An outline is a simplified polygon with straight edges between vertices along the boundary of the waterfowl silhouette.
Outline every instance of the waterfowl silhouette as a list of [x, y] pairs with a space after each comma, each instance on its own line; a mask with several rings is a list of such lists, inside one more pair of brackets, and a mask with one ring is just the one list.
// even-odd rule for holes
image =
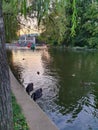
[[26, 92], [27, 92], [29, 96], [30, 94], [30, 92], [34, 90], [33, 85], [33, 83], [29, 83], [26, 88]]
[[37, 89], [35, 92], [32, 93], [31, 98], [33, 98], [34, 102], [35, 101], [42, 96], [42, 88]]
[[38, 70], [37, 72], [38, 76], [40, 73]]

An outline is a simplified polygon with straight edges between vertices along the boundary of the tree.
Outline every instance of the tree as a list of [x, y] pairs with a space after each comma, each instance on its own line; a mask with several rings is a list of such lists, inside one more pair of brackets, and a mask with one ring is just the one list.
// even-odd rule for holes
[[[49, 7], [48, 8], [48, 15], [44, 11], [43, 9], [40, 17], [38, 14], [39, 18], [42, 17], [40, 21], [42, 21], [42, 25], [46, 28], [44, 28], [44, 32], [42, 34], [42, 39], [48, 42], [49, 43], [60, 44], [65, 40], [67, 40], [68, 44], [70, 40], [75, 34], [76, 24], [76, 19], [77, 11], [75, 7], [76, 7], [76, 0], [61, 0], [59, 1], [55, 0], [51, 2], [51, 6]], [[44, 17], [43, 18], [43, 14], [46, 14]]]
[[[5, 2], [1, 0], [0, 1], [0, 130], [13, 130], [13, 117], [11, 98], [11, 91], [10, 82], [9, 69], [7, 61], [6, 51], [5, 44], [5, 31], [4, 26], [3, 15], [2, 6], [2, 2]], [[4, 0], [7, 2], [9, 2], [9, 0]]]
[[97, 0], [81, 0], [79, 1], [77, 0], [77, 22], [76, 35], [73, 39], [73, 42], [74, 46], [79, 46], [83, 47], [86, 46], [90, 48], [98, 48], [98, 4]]
[[[47, 42], [47, 43], [56, 44], [58, 43], [59, 45], [62, 41], [64, 36], [65, 30], [65, 25], [66, 21], [65, 14], [65, 9], [64, 9], [60, 9], [59, 12], [57, 10], [55, 6], [53, 10], [47, 17], [46, 17], [42, 19], [42, 27], [45, 27], [43, 28], [44, 30], [42, 34], [41, 34], [43, 38], [43, 40]], [[62, 4], [61, 6], [61, 8], [62, 8]], [[59, 3], [61, 4], [63, 3]]]
[[[28, 16], [27, 19], [30, 17], [30, 18], [37, 18], [38, 19], [38, 26], [40, 27], [40, 24], [42, 24], [43, 23], [45, 28], [44, 29], [46, 29], [46, 31], [48, 31], [49, 25], [52, 28], [52, 30], [50, 30], [50, 32], [47, 32], [45, 34], [47, 34], [48, 35], [48, 38], [46, 37], [48, 39], [48, 43], [57, 41], [60, 44], [61, 42], [64, 41], [64, 37], [65, 39], [67, 38], [67, 41], [69, 41], [71, 39], [71, 37], [75, 35], [75, 28], [76, 28], [76, 14], [77, 12], [75, 7], [76, 7], [76, 0], [33, 0], [32, 3], [29, 4], [26, 3], [27, 0], [21, 0], [20, 2], [19, 0], [13, 0], [12, 2], [11, 0], [8, 0], [8, 2], [6, 3], [6, 0], [3, 0], [4, 1], [3, 4], [4, 22], [5, 22], [6, 38], [7, 41], [11, 41], [13, 38], [18, 38], [16, 37], [16, 33], [15, 32], [17, 31], [18, 28], [19, 28], [17, 20], [20, 21], [20, 17], [18, 17], [19, 19], [17, 19], [17, 15], [20, 16], [23, 14], [25, 15], [25, 18]], [[67, 16], [69, 17], [68, 15], [70, 15], [70, 21], [69, 22], [67, 21]], [[65, 38], [64, 34], [65, 34], [65, 32], [69, 32], [67, 33], [68, 35], [66, 36], [66, 38]], [[69, 13], [66, 15], [66, 10], [68, 12], [67, 9], [69, 10]], [[70, 29], [68, 27], [66, 27], [68, 25], [69, 26], [70, 25]], [[15, 27], [12, 26], [16, 23]], [[11, 27], [9, 25], [11, 24], [12, 25]], [[12, 8], [14, 6], [15, 8]], [[49, 35], [48, 33], [50, 33]], [[68, 40], [68, 38], [70, 39]], [[69, 9], [68, 8], [69, 7]], [[20, 22], [19, 23], [20, 24]]]
[[12, 112], [11, 96], [10, 82], [9, 71], [9, 70], [8, 66], [6, 53], [5, 46], [5, 39], [4, 24], [3, 20], [2, 7], [2, 0], [0, 0], [0, 130], [13, 130], [13, 125], [12, 121], [13, 123]]

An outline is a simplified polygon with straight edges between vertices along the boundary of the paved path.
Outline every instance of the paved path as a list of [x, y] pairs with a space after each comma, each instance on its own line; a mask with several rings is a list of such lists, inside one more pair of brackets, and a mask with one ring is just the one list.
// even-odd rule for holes
[[12, 92], [13, 92], [19, 105], [21, 106], [24, 116], [25, 116], [30, 129], [31, 130], [58, 130], [58, 129], [55, 125], [47, 116], [36, 103], [36, 102], [33, 101], [25, 91], [25, 90], [19, 83], [14, 76], [10, 70], [10, 74], [11, 86]]

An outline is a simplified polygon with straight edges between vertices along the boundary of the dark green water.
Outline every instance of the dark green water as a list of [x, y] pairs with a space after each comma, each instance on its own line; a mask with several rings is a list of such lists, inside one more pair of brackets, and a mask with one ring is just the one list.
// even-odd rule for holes
[[[33, 82], [34, 83], [34, 87], [37, 88], [42, 87], [43, 91], [43, 95], [37, 102], [39, 105], [55, 123], [58, 127], [61, 130], [98, 130], [98, 52], [74, 52], [56, 49], [46, 50], [33, 51], [31, 50], [14, 50], [14, 49], [8, 51], [9, 63], [12, 69], [16, 76], [24, 86], [25, 88], [29, 82]], [[37, 71], [39, 71], [41, 75], [37, 75]]]

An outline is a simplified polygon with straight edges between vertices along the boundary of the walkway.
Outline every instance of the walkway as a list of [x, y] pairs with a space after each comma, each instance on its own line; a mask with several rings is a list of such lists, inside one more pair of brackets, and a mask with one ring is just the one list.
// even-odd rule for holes
[[21, 107], [24, 115], [26, 119], [29, 126], [30, 130], [58, 130], [58, 129], [55, 125], [47, 116], [36, 103], [37, 102], [35, 102], [29, 97], [25, 91], [25, 90], [19, 83], [14, 76], [10, 70], [10, 74], [11, 86], [12, 92], [13, 92], [16, 98], [17, 102]]

